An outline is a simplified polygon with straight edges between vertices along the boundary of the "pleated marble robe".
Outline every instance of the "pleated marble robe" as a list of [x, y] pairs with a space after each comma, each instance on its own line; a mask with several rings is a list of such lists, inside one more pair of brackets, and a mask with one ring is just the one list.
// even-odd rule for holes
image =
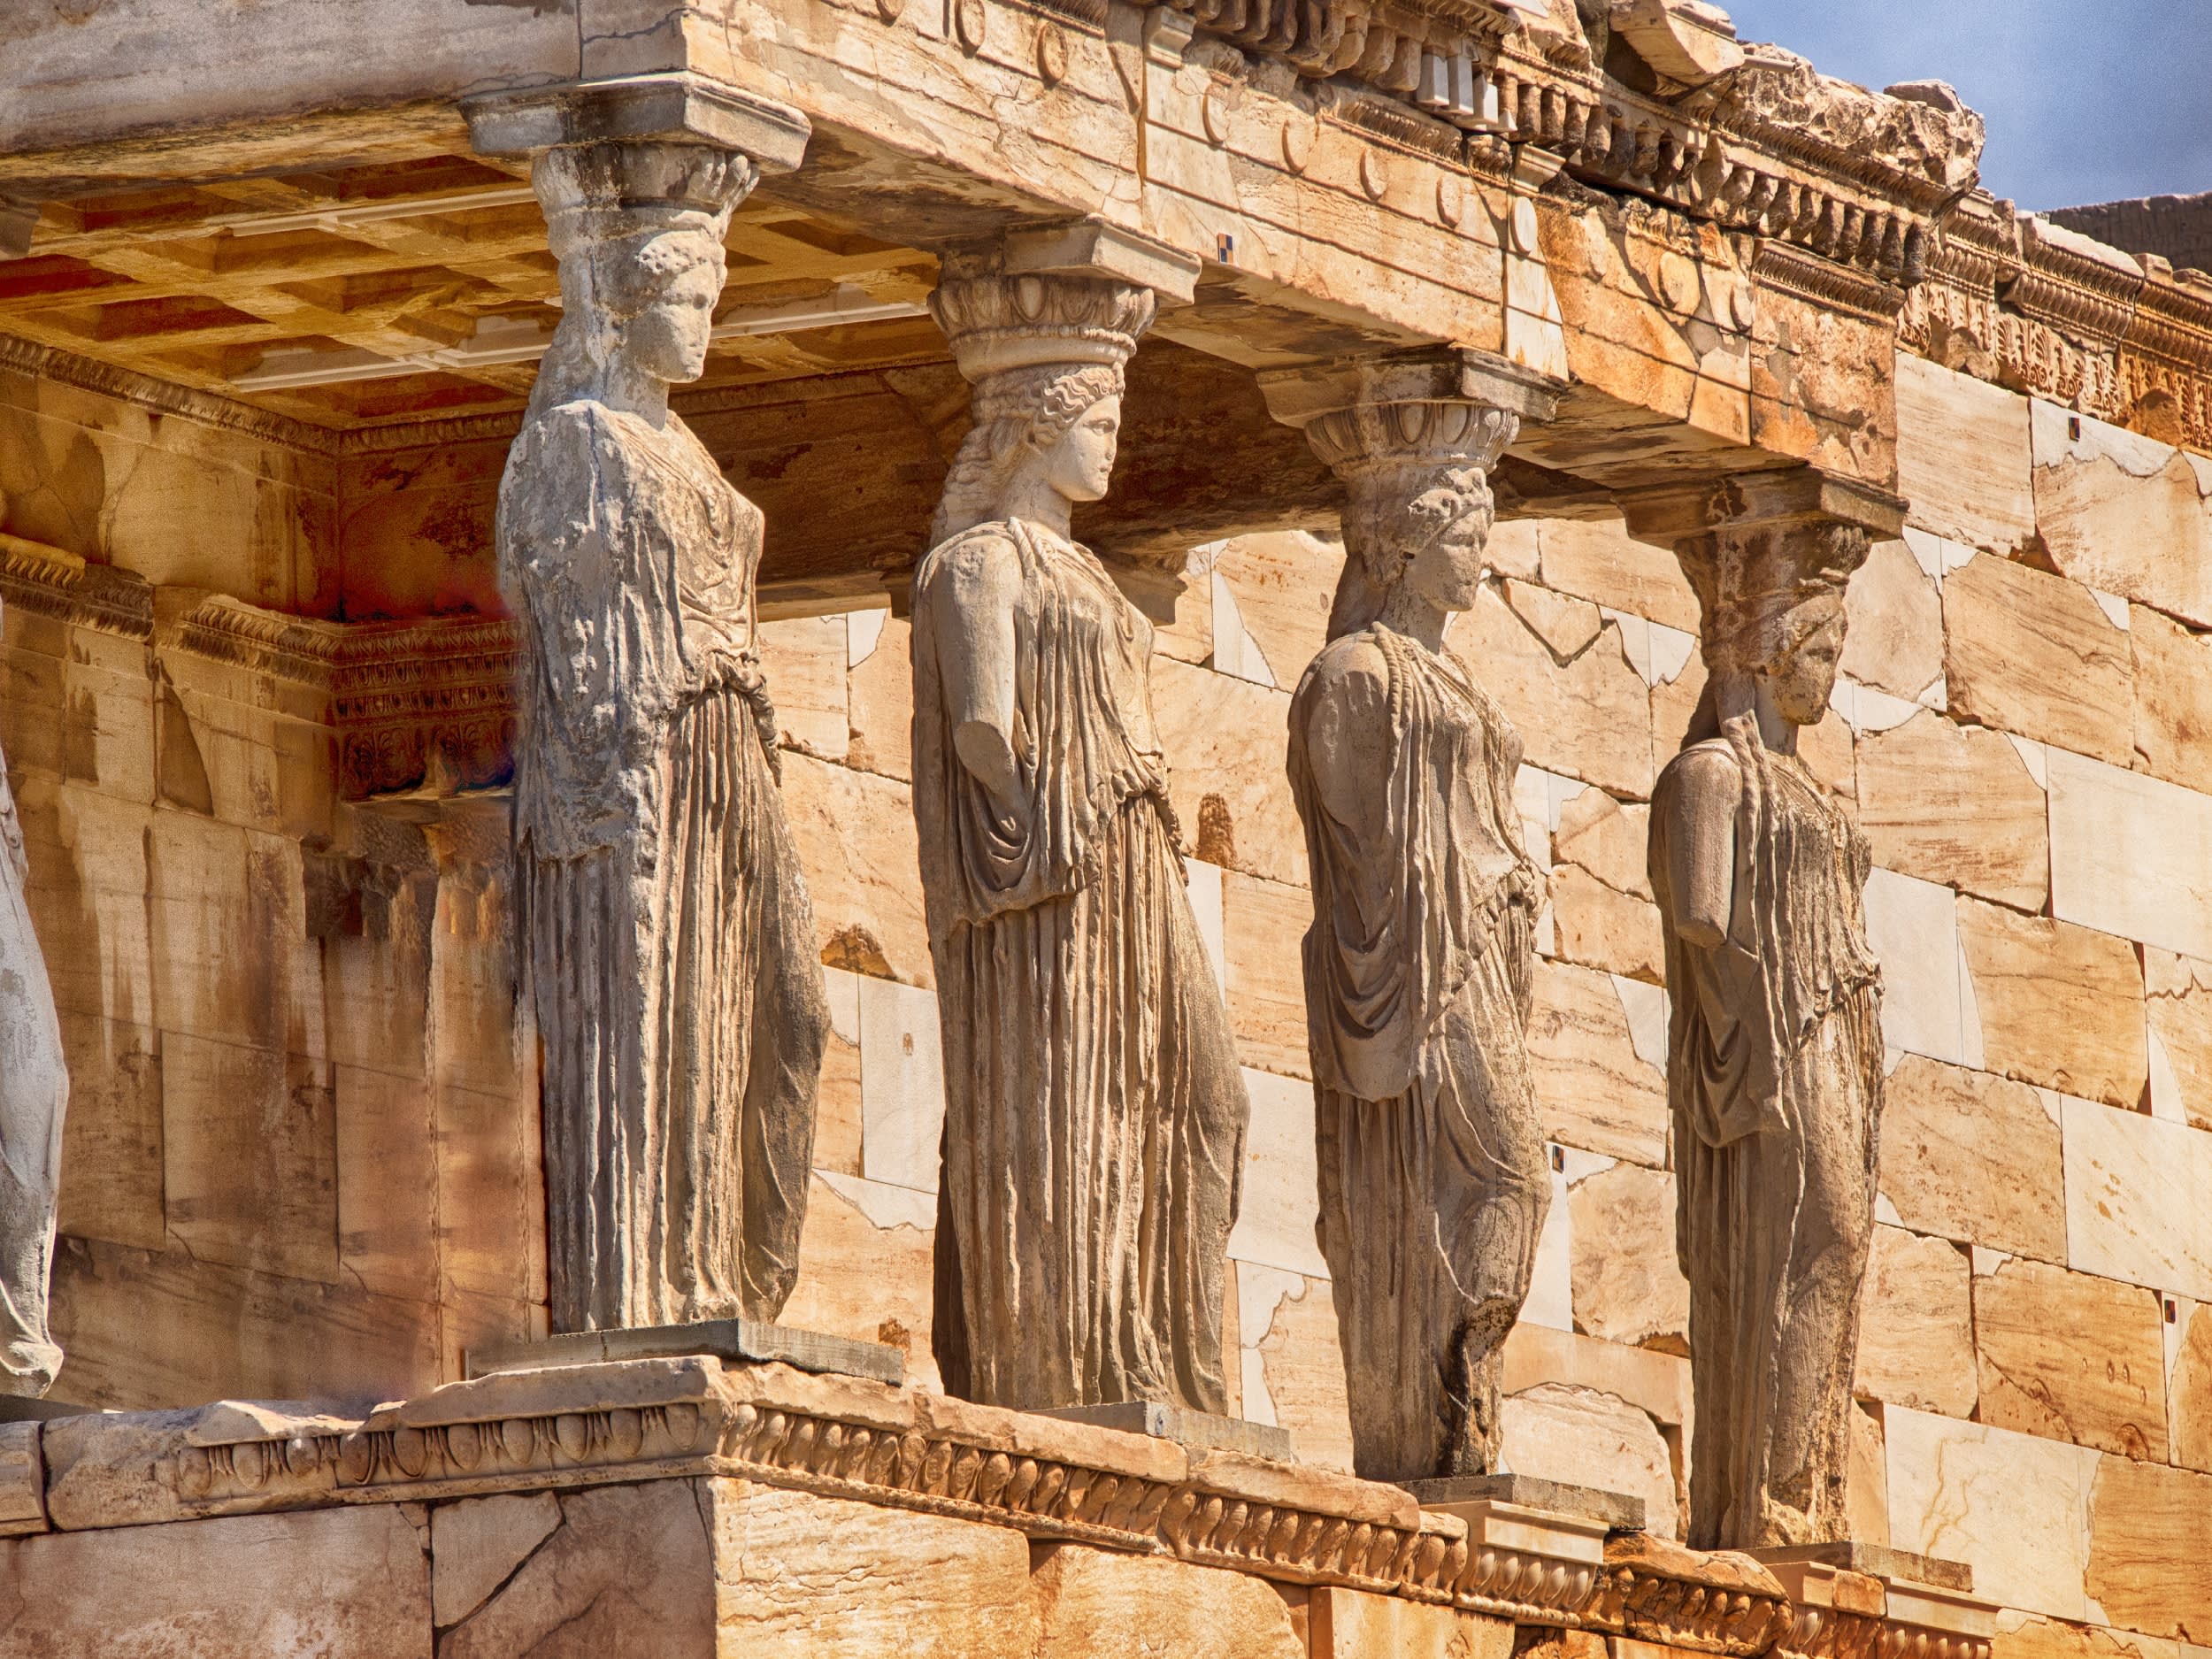
[[[1248, 1106], [1218, 989], [1189, 908], [1148, 695], [1151, 630], [1088, 551], [1020, 520], [976, 526], [933, 549], [917, 573], [914, 775], [920, 856], [939, 993], [946, 1102], [933, 1343], [948, 1390], [985, 1403], [1025, 1409], [1148, 1399], [1225, 1411], [1221, 1348], [1226, 1240], [1237, 1211]], [[1020, 816], [1004, 819], [953, 749], [928, 594], [964, 565], [1009, 560], [1018, 575], [1015, 657]]]
[[778, 1314], [795, 1280], [813, 1136], [815, 1086], [830, 1024], [808, 895], [778, 795], [772, 720], [755, 647], [751, 588], [761, 544], [760, 514], [729, 486], [690, 431], [579, 401], [549, 410], [518, 437], [500, 499], [503, 557], [524, 623], [526, 671], [515, 808], [524, 936], [541, 1044], [552, 1324], [571, 1331]]
[[[1842, 1539], [1858, 1302], [1871, 1235], [1882, 1079], [1878, 969], [1863, 936], [1863, 894], [1870, 861], [1867, 841], [1795, 758], [1770, 753], [1748, 718], [1676, 757], [1656, 784], [1651, 821], [1651, 878], [1666, 925], [1667, 978], [1672, 1008], [1668, 1073], [1678, 1184], [1677, 1248], [1692, 1291], [1689, 1335], [1697, 1432], [1691, 1476], [1690, 1544], [1703, 1548], [1752, 1548]], [[1735, 906], [1728, 939], [1709, 950], [1679, 937], [1667, 872], [1683, 780], [1693, 768], [1715, 768], [1740, 780]]]
[[[1551, 1188], [1525, 1045], [1539, 877], [1523, 850], [1511, 795], [1522, 743], [1494, 703], [1446, 657], [1379, 625], [1331, 641], [1304, 676], [1292, 703], [1289, 777], [1307, 833], [1316, 919], [1303, 941], [1310, 1042], [1316, 1087], [1321, 1248], [1328, 1262], [1345, 1362], [1356, 1471], [1368, 1479], [1406, 1479], [1492, 1471], [1498, 1463], [1499, 1350], [1526, 1295]], [[1331, 726], [1388, 760], [1386, 795], [1356, 823], [1332, 814], [1316, 780], [1310, 733], [1325, 711]]]

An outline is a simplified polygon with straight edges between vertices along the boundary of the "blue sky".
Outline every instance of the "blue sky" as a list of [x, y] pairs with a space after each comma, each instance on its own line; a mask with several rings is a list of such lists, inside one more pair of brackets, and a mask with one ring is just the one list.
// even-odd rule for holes
[[1823, 72], [1878, 88], [1907, 79], [1947, 80], [1989, 122], [1989, 140], [1983, 163], [1984, 187], [2032, 211], [2154, 194], [2212, 192], [2212, 0], [1717, 0], [1734, 19], [1740, 39], [1776, 42], [1811, 59]]

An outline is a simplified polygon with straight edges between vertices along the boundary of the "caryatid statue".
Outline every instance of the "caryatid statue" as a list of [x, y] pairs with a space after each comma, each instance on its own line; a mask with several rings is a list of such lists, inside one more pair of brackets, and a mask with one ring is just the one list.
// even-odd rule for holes
[[815, 1084], [830, 1025], [809, 898], [779, 796], [776, 729], [757, 644], [754, 587], [763, 522], [668, 403], [670, 388], [701, 374], [724, 275], [726, 227], [757, 175], [754, 159], [725, 146], [674, 141], [560, 143], [541, 154], [532, 173], [558, 260], [565, 311], [506, 468], [499, 499], [499, 558], [526, 641], [513, 821], [526, 966], [541, 1041], [552, 1324], [564, 1332], [778, 1314], [795, 1280], [813, 1137]]
[[[1671, 1016], [1668, 1069], [1678, 1194], [1678, 1248], [1692, 1295], [1689, 1330], [1696, 1424], [1690, 1478], [1689, 1543], [1705, 1548], [1756, 1548], [1841, 1540], [1859, 1301], [1872, 1229], [1883, 1067], [1878, 966], [1866, 942], [1863, 896], [1870, 861], [1867, 840], [1799, 756], [1799, 733], [1825, 713], [1844, 644], [1846, 582], [1868, 553], [1867, 520], [1893, 520], [1894, 502], [1797, 473], [1629, 505], [1631, 526], [1643, 537], [1671, 540], [1699, 596], [1708, 683], [1683, 747], [1656, 781], [1650, 822], [1649, 874], [1664, 926]], [[1861, 521], [1831, 511], [1834, 495]]]
[[69, 1088], [56, 1002], [27, 903], [27, 856], [12, 791], [0, 766], [0, 1395], [43, 1395], [55, 1381], [65, 1356], [49, 1332], [49, 1310], [65, 1118]]
[[1302, 424], [1315, 451], [1345, 480], [1345, 565], [1322, 648], [1291, 702], [1288, 773], [1309, 849], [1314, 919], [1302, 941], [1309, 1040], [1315, 1086], [1320, 1244], [1332, 1272], [1357, 1473], [1397, 1482], [1495, 1471], [1500, 1460], [1500, 1351], [1528, 1292], [1551, 1187], [1525, 1041], [1543, 878], [1525, 850], [1513, 798], [1522, 740], [1475, 678], [1442, 649], [1448, 621], [1477, 603], [1494, 507], [1486, 475], [1518, 428], [1514, 408], [1453, 395], [1474, 380], [1516, 406], [1549, 412], [1550, 396], [1510, 370], [1428, 352], [1325, 373], [1298, 372], [1263, 379], [1278, 415]]
[[1155, 312], [1154, 293], [1133, 282], [1076, 274], [1012, 274], [980, 255], [950, 261], [931, 304], [973, 390], [974, 424], [954, 463], [913, 591], [914, 792], [925, 899], [939, 992], [946, 1106], [933, 1343], [949, 1390], [989, 1404], [1035, 1409], [1146, 1400], [1225, 1412], [1222, 1344], [1226, 1242], [1237, 1210], [1248, 1105], [1223, 1002], [1189, 905], [1148, 681], [1154, 631], [1094, 554], [1071, 539], [1071, 507], [1105, 495], [1116, 452], [1124, 367]]

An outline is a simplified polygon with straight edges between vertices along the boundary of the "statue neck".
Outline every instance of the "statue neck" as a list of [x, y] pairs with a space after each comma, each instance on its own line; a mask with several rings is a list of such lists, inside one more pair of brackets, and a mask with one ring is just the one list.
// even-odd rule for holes
[[657, 429], [665, 426], [670, 420], [669, 384], [634, 365], [626, 355], [618, 352], [604, 364], [595, 389], [597, 400], [608, 407], [637, 417]]
[[1719, 677], [1715, 683], [1716, 711], [1723, 723], [1748, 713], [1755, 716], [1762, 742], [1770, 754], [1795, 756], [1799, 749], [1799, 728], [1786, 718], [1775, 705], [1764, 680], [1747, 673], [1733, 671]]
[[1417, 592], [1409, 580], [1400, 579], [1387, 592], [1376, 621], [1392, 630], [1426, 647], [1431, 652], [1440, 652], [1452, 613], [1433, 605]]
[[1067, 541], [1071, 541], [1071, 503], [1053, 488], [1040, 466], [1028, 466], [1018, 472], [1002, 492], [999, 503], [999, 517], [1009, 519], [1018, 518]]

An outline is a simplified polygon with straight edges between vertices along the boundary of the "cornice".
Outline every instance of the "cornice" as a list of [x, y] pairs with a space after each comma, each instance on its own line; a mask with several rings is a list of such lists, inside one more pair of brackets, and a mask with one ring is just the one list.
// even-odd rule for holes
[[47, 1430], [50, 1478], [33, 1455], [12, 1475], [19, 1530], [81, 1530], [275, 1511], [717, 1476], [1016, 1531], [1039, 1541], [1064, 1541], [1221, 1568], [1286, 1584], [1338, 1586], [1552, 1628], [1578, 1628], [1727, 1659], [1987, 1659], [1994, 1609], [1968, 1594], [1814, 1568], [1780, 1578], [1749, 1555], [1706, 1552], [1513, 1504], [1423, 1510], [1406, 1490], [1317, 1469], [989, 1407], [855, 1377], [810, 1374], [777, 1363], [729, 1365], [703, 1355], [516, 1371], [446, 1386], [361, 1417], [292, 1416], [286, 1407], [227, 1402], [192, 1413], [65, 1419]]
[[156, 654], [182, 653], [303, 687], [319, 698], [339, 741], [339, 794], [349, 801], [400, 793], [446, 794], [504, 786], [511, 778], [519, 642], [513, 621], [479, 615], [352, 623], [289, 616], [216, 594], [155, 587], [133, 572], [85, 562], [59, 549], [0, 534], [0, 604], [143, 642]]
[[1901, 323], [1901, 343], [1917, 354], [2008, 388], [2212, 455], [2212, 278], [2195, 272], [2176, 273], [2161, 258], [2139, 259], [1977, 194], [1949, 216], [1929, 265], [1929, 280], [1913, 291]]
[[1575, 42], [1543, 42], [1517, 26], [1517, 10], [1486, 0], [1400, 4], [1392, 0], [1153, 0], [1158, 9], [1185, 13], [1206, 43], [1200, 50], [1218, 76], [1240, 74], [1221, 51], [1287, 66], [1322, 115], [1361, 130], [1376, 142], [1494, 173], [1499, 142], [1550, 151], [1577, 180], [1605, 190], [1646, 196], [1696, 220], [1763, 238], [1895, 291], [1897, 300], [1859, 298], [1848, 309], [1894, 315], [1904, 290], [1921, 279], [1936, 227], [1972, 184], [1980, 137], [1979, 118], [1879, 95], [1820, 76], [1800, 58], [1763, 47], [1703, 88], [1645, 93], [1606, 75]]
[[328, 456], [338, 452], [338, 432], [275, 413], [212, 393], [159, 379], [13, 335], [0, 333], [0, 371], [12, 371], [104, 395], [152, 410], [311, 454]]

